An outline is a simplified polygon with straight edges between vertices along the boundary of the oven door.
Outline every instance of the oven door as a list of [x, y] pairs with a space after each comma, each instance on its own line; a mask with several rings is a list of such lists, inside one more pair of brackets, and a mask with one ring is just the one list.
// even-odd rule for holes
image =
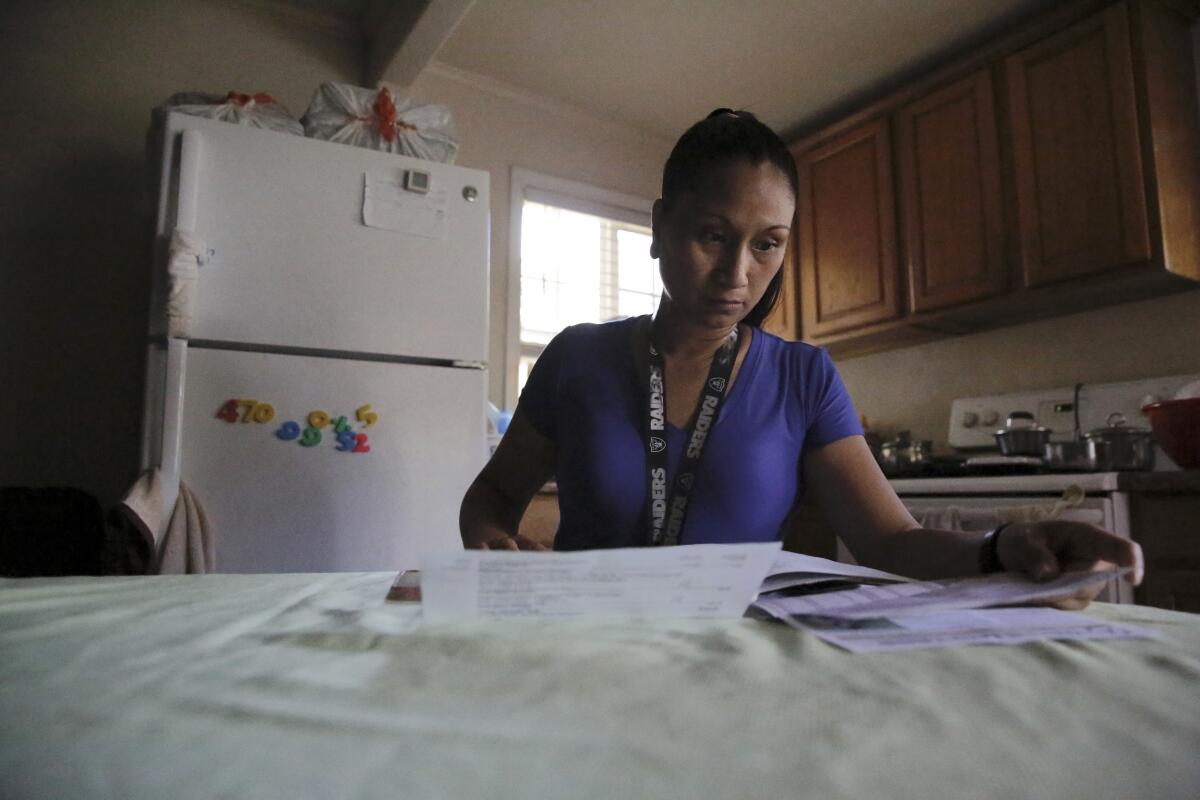
[[[1050, 510], [1056, 498], [1042, 496], [900, 496], [902, 501], [916, 520], [925, 527], [953, 530], [962, 530], [982, 533], [1006, 521]], [[1055, 518], [1092, 524], [1125, 538], [1130, 538], [1127, 498], [1123, 493], [1110, 493], [1103, 496], [1085, 497], [1078, 505], [1061, 510]], [[1098, 602], [1133, 603], [1133, 588], [1125, 581], [1112, 579], [1098, 598]], [[851, 557], [839, 540], [838, 545], [839, 559], [846, 560]]]

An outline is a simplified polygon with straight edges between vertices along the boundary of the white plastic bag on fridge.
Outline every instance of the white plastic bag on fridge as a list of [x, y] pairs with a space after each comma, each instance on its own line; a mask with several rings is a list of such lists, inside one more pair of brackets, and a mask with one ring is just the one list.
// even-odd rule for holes
[[306, 136], [446, 163], [454, 163], [458, 147], [450, 111], [446, 107], [397, 96], [386, 86], [376, 90], [340, 83], [327, 82], [319, 87], [302, 119]]
[[225, 95], [191, 92], [177, 93], [154, 110], [155, 118], [171, 111], [252, 127], [289, 133], [295, 135], [304, 135], [303, 126], [285, 107], [268, 94], [259, 92], [252, 94], [234, 91], [230, 91]]

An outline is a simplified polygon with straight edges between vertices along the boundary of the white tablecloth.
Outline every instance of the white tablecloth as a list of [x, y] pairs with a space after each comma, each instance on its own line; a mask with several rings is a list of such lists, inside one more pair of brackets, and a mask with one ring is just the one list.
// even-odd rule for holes
[[621, 621], [485, 623], [413, 628], [412, 607], [383, 601], [391, 575], [365, 574], [0, 580], [0, 798], [592, 798], [928, 798], [933, 797], [1200, 798], [1200, 617], [1148, 608], [1095, 606], [1086, 613], [1158, 629], [1159, 640], [1035, 644], [853, 656], [779, 624], [751, 621]]

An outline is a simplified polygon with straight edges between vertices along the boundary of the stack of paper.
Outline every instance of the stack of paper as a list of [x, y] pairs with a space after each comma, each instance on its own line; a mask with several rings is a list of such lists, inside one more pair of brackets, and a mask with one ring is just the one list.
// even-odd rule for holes
[[786, 551], [781, 551], [777, 556], [759, 590], [760, 594], [771, 592], [785, 592], [791, 594], [806, 593], [856, 585], [912, 582], [909, 578], [874, 569]]
[[557, 619], [585, 617], [674, 617], [725, 618], [742, 616], [779, 552], [779, 542], [738, 545], [697, 545], [657, 548], [630, 548], [565, 552], [468, 551], [431, 556], [422, 561], [421, 580], [422, 610], [427, 621], [506, 617]]
[[869, 568], [781, 551], [779, 543], [736, 545], [694, 545], [664, 548], [634, 548], [569, 552], [464, 551], [425, 558], [417, 587], [415, 572], [401, 573], [391, 595], [398, 599], [420, 599], [425, 621], [469, 620], [483, 618], [677, 617], [732, 618], [745, 614], [780, 620], [840, 647], [857, 652], [986, 643], [1002, 644], [1044, 639], [1122, 638], [1150, 636], [1143, 629], [1100, 622], [1087, 616], [1046, 608], [995, 608], [1049, 602], [1108, 579], [1119, 571], [1074, 573], [1040, 584], [1007, 572], [985, 577], [923, 582]]

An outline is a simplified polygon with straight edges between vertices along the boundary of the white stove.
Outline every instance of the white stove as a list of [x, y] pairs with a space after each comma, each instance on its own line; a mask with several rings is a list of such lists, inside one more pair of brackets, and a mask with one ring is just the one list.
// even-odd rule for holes
[[[1148, 428], [1149, 424], [1140, 409], [1147, 404], [1171, 398], [1184, 386], [1200, 379], [1200, 372], [1135, 381], [1101, 384], [1080, 384], [1043, 390], [956, 399], [951, 405], [948, 444], [960, 452], [997, 451], [994, 433], [1003, 426], [1008, 415], [1015, 411], [1027, 411], [1034, 415], [1035, 424], [1051, 429], [1051, 442], [1069, 441], [1077, 434], [1104, 427], [1111, 413], [1121, 413], [1130, 425]], [[1156, 455], [1166, 458], [1160, 449]], [[1173, 467], [1168, 458], [1164, 463]]]
[[[1173, 397], [1183, 386], [1200, 379], [1200, 373], [1127, 382], [1059, 387], [1040, 391], [962, 398], [952, 402], [948, 443], [960, 453], [973, 455], [976, 460], [1028, 470], [1028, 474], [894, 478], [889, 482], [918, 522], [927, 527], [984, 531], [1006, 521], [1058, 518], [1090, 523], [1127, 538], [1140, 539], [1130, 509], [1132, 495], [1154, 488], [1155, 482], [1181, 483], [1162, 473], [1178, 472], [1178, 467], [1157, 447], [1154, 473], [1082, 472], [1051, 473], [1040, 469], [1040, 459], [1012, 459], [999, 456], [994, 434], [1014, 410], [1033, 413], [1036, 423], [1051, 430], [1051, 441], [1068, 441], [1079, 434], [1104, 426], [1110, 414], [1120, 411], [1132, 426], [1150, 428], [1140, 408], [1149, 403]], [[1127, 583], [1113, 581], [1099, 599], [1111, 602], [1134, 602], [1133, 589]], [[1200, 520], [1200, 479], [1196, 488], [1182, 512]], [[1138, 495], [1142, 508], [1148, 502]]]

